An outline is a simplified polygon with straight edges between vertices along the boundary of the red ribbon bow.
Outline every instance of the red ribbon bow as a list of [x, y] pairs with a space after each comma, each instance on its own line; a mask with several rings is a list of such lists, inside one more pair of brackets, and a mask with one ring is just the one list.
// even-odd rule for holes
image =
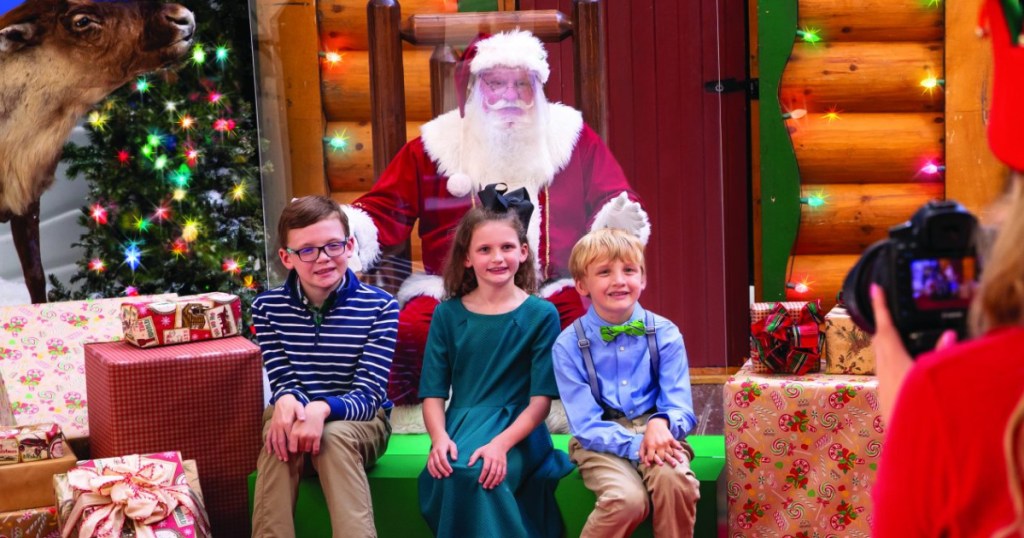
[[823, 322], [820, 299], [804, 304], [795, 322], [783, 303], [776, 303], [772, 310], [766, 318], [752, 323], [751, 328], [752, 343], [758, 354], [758, 358], [771, 372], [801, 375], [807, 373], [819, 361], [824, 335], [818, 327]]
[[177, 463], [156, 460], [133, 455], [106, 461], [102, 468], [81, 467], [70, 470], [67, 475], [69, 485], [79, 493], [62, 533], [63, 538], [68, 538], [76, 524], [81, 521], [78, 537], [120, 538], [124, 525], [133, 524], [137, 538], [156, 538], [151, 526], [167, 518], [180, 506], [195, 519], [197, 526], [209, 536], [209, 525], [204, 512], [187, 484], [174, 484]]

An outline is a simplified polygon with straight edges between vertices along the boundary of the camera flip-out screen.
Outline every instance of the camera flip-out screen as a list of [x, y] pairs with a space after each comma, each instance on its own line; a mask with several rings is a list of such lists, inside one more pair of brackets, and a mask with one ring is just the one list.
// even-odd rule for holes
[[938, 258], [918, 259], [910, 261], [912, 294], [915, 306], [918, 311], [924, 311], [955, 308], [967, 308], [974, 292], [976, 276], [976, 268], [974, 256], [961, 258]]

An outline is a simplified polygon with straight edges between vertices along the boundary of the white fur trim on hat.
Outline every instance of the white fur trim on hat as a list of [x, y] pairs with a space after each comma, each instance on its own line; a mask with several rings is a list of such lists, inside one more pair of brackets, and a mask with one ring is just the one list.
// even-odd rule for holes
[[355, 256], [349, 260], [349, 267], [355, 272], [365, 271], [373, 266], [377, 261], [380, 255], [380, 245], [378, 239], [378, 230], [371, 217], [364, 211], [356, 207], [345, 204], [340, 204], [340, 208], [347, 217], [350, 235], [355, 239]]
[[499, 66], [525, 68], [536, 73], [541, 83], [545, 83], [549, 77], [550, 69], [547, 60], [547, 52], [540, 40], [527, 31], [516, 30], [496, 34], [477, 43], [477, 51], [470, 64], [470, 72], [475, 75], [484, 70]]
[[406, 303], [419, 296], [426, 296], [441, 301], [445, 299], [445, 294], [442, 276], [431, 275], [424, 273], [415, 273], [406, 279], [400, 287], [395, 297], [402, 308]]
[[457, 197], [463, 197], [469, 194], [473, 187], [472, 179], [467, 174], [461, 173], [455, 173], [448, 178], [446, 185], [448, 192]]

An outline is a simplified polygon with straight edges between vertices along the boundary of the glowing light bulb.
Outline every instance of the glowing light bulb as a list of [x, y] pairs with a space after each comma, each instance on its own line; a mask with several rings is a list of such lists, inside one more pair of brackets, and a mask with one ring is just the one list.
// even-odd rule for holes
[[225, 46], [218, 46], [215, 50], [215, 57], [217, 62], [222, 63], [226, 62], [228, 58], [229, 53], [229, 49]]
[[208, 95], [208, 101], [213, 104], [219, 103], [222, 98], [223, 98], [223, 94], [216, 91], [211, 91]]
[[120, 164], [124, 165], [128, 163], [130, 159], [130, 154], [127, 150], [123, 149], [118, 151], [117, 158]]
[[98, 274], [103, 272], [106, 268], [105, 264], [102, 259], [97, 258], [93, 258], [88, 264], [88, 270], [92, 271]]
[[98, 130], [102, 131], [106, 126], [109, 117], [105, 114], [101, 112], [97, 111], [91, 111], [88, 117], [88, 121], [92, 127]]
[[248, 275], [243, 278], [243, 285], [246, 289], [253, 290], [257, 288], [254, 277], [252, 275]]
[[825, 205], [827, 196], [822, 191], [818, 191], [808, 196], [800, 198], [800, 202], [807, 205], [812, 208], [816, 208]]
[[921, 80], [920, 85], [925, 93], [931, 93], [944, 85], [944, 79], [939, 79], [931, 75], [930, 75], [925, 78]]
[[128, 285], [130, 286], [125, 287], [125, 295], [128, 296], [138, 296], [139, 294], [138, 289], [134, 286]]
[[821, 41], [821, 37], [819, 35], [820, 30], [812, 28], [808, 28], [804, 27], [806, 28], [796, 30], [797, 35], [806, 43], [815, 44]]
[[136, 244], [132, 243], [124, 249], [124, 263], [128, 265], [133, 272], [138, 268], [141, 262], [141, 252]]
[[945, 166], [939, 165], [929, 160], [920, 170], [921, 173], [929, 175], [934, 175], [945, 170]]
[[241, 272], [241, 266], [238, 262], [233, 259], [225, 259], [222, 264], [222, 270], [227, 273], [238, 274]]
[[332, 51], [325, 51], [318, 54], [323, 57], [330, 67], [334, 67], [342, 61], [344, 54]]
[[187, 254], [189, 249], [188, 244], [183, 238], [178, 238], [172, 243], [170, 251], [177, 257], [182, 257]]
[[142, 217], [136, 217], [134, 222], [134, 226], [138, 231], [143, 232], [148, 231], [151, 223], [148, 218]]
[[240, 201], [244, 199], [246, 192], [246, 185], [243, 183], [238, 183], [233, 187], [231, 191], [231, 195], [232, 199], [236, 201]]
[[140, 93], [146, 93], [150, 89], [151, 85], [145, 77], [137, 79], [135, 86], [136, 90]]
[[783, 119], [800, 119], [806, 116], [807, 112], [806, 109], [795, 109], [788, 112], [782, 114]]
[[187, 192], [186, 190], [179, 188], [173, 190], [172, 199], [179, 202], [184, 200], [186, 198]]
[[199, 65], [203, 64], [206, 60], [206, 53], [201, 45], [196, 45], [193, 50], [191, 59], [195, 64]]
[[178, 122], [182, 129], [188, 130], [194, 127], [197, 121], [192, 117], [186, 114], [181, 117]]
[[343, 129], [340, 133], [335, 132], [333, 136], [324, 138], [324, 142], [326, 142], [332, 151], [346, 151], [349, 139], [347, 133], [347, 129]]
[[165, 205], [161, 205], [156, 208], [153, 213], [152, 218], [158, 221], [162, 222], [170, 217], [171, 211], [169, 207]]
[[793, 289], [797, 294], [805, 294], [811, 292], [811, 287], [810, 285], [814, 282], [809, 280], [809, 275], [806, 275], [801, 281], [797, 282], [787, 282], [785, 286], [789, 289]]
[[102, 225], [108, 223], [108, 212], [102, 205], [98, 204], [94, 204], [91, 208], [90, 217], [98, 224]]
[[154, 162], [154, 169], [161, 170], [165, 168], [168, 162], [168, 158], [164, 155], [159, 155]]
[[194, 241], [198, 238], [199, 231], [199, 227], [198, 223], [193, 220], [188, 219], [182, 229], [182, 239], [187, 242], [190, 243]]

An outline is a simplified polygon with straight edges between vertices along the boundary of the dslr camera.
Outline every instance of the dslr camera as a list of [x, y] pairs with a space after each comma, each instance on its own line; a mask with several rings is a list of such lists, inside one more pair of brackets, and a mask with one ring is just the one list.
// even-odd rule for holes
[[876, 333], [875, 315], [870, 301], [869, 286], [873, 281], [885, 290], [888, 309], [905, 346], [913, 357], [932, 349], [940, 335], [949, 328], [955, 330], [961, 340], [966, 336], [967, 310], [975, 291], [980, 269], [975, 246], [976, 218], [956, 201], [930, 201], [916, 212], [909, 221], [889, 229], [889, 237], [870, 246], [846, 276], [841, 294], [852, 320], [870, 335]]

